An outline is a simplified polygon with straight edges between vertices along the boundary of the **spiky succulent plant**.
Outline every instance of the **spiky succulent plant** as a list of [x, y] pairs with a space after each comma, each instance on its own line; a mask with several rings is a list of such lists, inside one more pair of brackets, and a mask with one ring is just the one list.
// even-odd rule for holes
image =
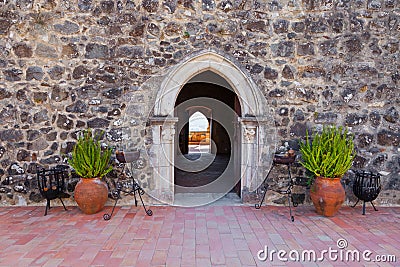
[[99, 138], [99, 135], [93, 137], [91, 129], [87, 129], [79, 136], [77, 142], [73, 148], [72, 155], [68, 162], [78, 175], [83, 178], [101, 178], [111, 171], [112, 167], [110, 164], [110, 160], [112, 151], [111, 148], [102, 148]]

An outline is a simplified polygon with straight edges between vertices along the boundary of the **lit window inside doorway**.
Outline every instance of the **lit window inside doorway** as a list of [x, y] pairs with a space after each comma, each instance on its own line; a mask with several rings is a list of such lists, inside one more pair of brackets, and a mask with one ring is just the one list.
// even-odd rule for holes
[[200, 112], [195, 112], [189, 119], [189, 136], [188, 140], [189, 144], [189, 154], [194, 153], [210, 153], [210, 126], [209, 122], [205, 116], [205, 115]]

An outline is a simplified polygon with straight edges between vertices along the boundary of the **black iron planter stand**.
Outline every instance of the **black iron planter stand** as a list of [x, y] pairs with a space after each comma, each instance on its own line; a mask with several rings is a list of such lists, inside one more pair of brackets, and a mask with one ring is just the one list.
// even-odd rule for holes
[[292, 202], [294, 207], [298, 207], [298, 203], [294, 201], [292, 195], [292, 191], [294, 184], [291, 174], [291, 166], [295, 161], [295, 155], [291, 156], [276, 154], [275, 154], [273, 159], [273, 163], [265, 178], [263, 183], [262, 184], [262, 188], [264, 191], [263, 196], [260, 202], [260, 203], [255, 204], [255, 209], [260, 209], [261, 206], [264, 201], [268, 189], [268, 185], [267, 180], [272, 170], [277, 164], [286, 165], [288, 170], [288, 174], [289, 182], [288, 188], [285, 190], [277, 191], [282, 194], [287, 194], [288, 198], [288, 202], [289, 208], [290, 218], [292, 222], [294, 221], [294, 217], [292, 214], [291, 205], [290, 203]]
[[[104, 220], [110, 220], [113, 214], [115, 208], [119, 199], [121, 199], [121, 192], [122, 192], [128, 195], [134, 195], [135, 205], [137, 208], [138, 201], [136, 195], [138, 195], [145, 211], [148, 216], [152, 216], [153, 214], [152, 210], [147, 208], [146, 207], [143, 201], [142, 196], [145, 192], [135, 180], [128, 167], [127, 169], [125, 164], [130, 163], [137, 159], [130, 158], [126, 155], [130, 152], [125, 152], [125, 157], [123, 152], [117, 154], [117, 159], [123, 166], [122, 174], [128, 177], [127, 181], [122, 181], [118, 178], [116, 185], [116, 189], [111, 192], [112, 197], [116, 200], [110, 214], [107, 213], [103, 215]], [[139, 156], [137, 153], [137, 157]]]
[[366, 206], [366, 202], [370, 202], [376, 212], [377, 210], [372, 201], [377, 198], [381, 190], [380, 173], [374, 174], [374, 173], [361, 170], [356, 170], [356, 177], [353, 186], [353, 192], [358, 199], [356, 203], [352, 207], [354, 208], [361, 199], [363, 202], [362, 214], [365, 215]]
[[71, 196], [65, 192], [65, 179], [68, 175], [67, 170], [62, 168], [53, 168], [48, 170], [37, 167], [37, 175], [38, 187], [41, 194], [47, 201], [44, 216], [46, 216], [50, 208], [51, 210], [50, 202], [55, 199], [59, 199], [65, 210], [67, 210], [61, 198], [68, 198]]

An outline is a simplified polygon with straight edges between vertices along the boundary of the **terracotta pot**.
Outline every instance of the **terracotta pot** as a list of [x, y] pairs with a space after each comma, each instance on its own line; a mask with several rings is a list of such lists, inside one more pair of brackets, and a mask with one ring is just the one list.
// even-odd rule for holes
[[345, 199], [345, 191], [341, 183], [341, 178], [331, 178], [317, 177], [312, 185], [310, 189], [310, 196], [318, 214], [323, 215], [329, 217], [334, 215], [339, 209], [343, 203]]
[[105, 182], [101, 181], [101, 179], [97, 178], [81, 178], [77, 184], [75, 188], [74, 194], [74, 198], [82, 212], [86, 214], [93, 214], [98, 212], [102, 210], [108, 198], [108, 188]]

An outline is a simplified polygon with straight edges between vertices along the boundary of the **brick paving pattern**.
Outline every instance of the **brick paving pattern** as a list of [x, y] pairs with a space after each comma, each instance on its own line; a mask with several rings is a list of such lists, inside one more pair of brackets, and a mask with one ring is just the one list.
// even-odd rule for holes
[[[44, 207], [6, 207], [0, 208], [1, 225], [0, 230], [0, 266], [174, 266], [202, 266], [340, 266], [400, 266], [400, 208], [380, 207], [376, 213], [368, 207], [366, 216], [361, 215], [361, 207], [354, 208], [344, 207], [335, 217], [327, 218], [316, 215], [312, 206], [300, 206], [295, 209], [295, 223], [289, 220], [287, 207], [263, 206], [259, 211], [249, 206], [209, 206], [193, 208], [182, 208], [158, 206], [151, 208], [155, 214], [151, 217], [146, 216], [142, 208], [136, 207], [117, 207], [115, 215], [108, 222], [102, 219], [103, 212], [93, 215], [84, 215], [75, 207], [69, 207], [69, 211], [63, 211], [62, 207], [51, 208], [49, 216], [43, 216]], [[258, 252], [267, 246], [269, 250], [299, 251], [314, 250], [318, 253], [330, 247], [339, 250], [336, 243], [339, 238], [345, 238], [349, 246], [342, 250], [371, 250], [371, 259], [378, 255], [395, 255], [398, 262], [386, 263], [366, 262], [362, 260], [358, 262], [334, 261], [327, 259], [322, 262], [311, 262], [279, 261], [276, 253], [273, 260], [260, 261], [257, 256]]]

